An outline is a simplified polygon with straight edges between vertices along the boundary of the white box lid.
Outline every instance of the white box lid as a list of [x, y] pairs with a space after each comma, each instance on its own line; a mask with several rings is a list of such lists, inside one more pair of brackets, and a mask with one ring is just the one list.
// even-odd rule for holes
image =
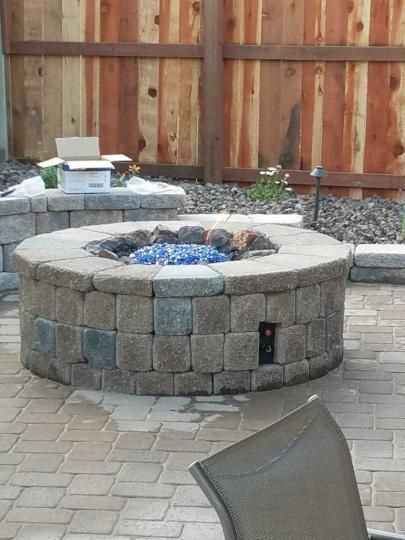
[[111, 162], [102, 160], [88, 160], [84, 161], [68, 161], [64, 162], [68, 166], [69, 170], [73, 171], [82, 170], [87, 170], [91, 169], [96, 170], [111, 170], [115, 168]]

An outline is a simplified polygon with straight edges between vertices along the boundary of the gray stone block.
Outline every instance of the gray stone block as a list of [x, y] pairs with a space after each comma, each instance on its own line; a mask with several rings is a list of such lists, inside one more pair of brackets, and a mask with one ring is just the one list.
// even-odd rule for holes
[[360, 267], [377, 268], [394, 268], [398, 269], [405, 268], [405, 245], [401, 244], [364, 244], [356, 246], [355, 254], [354, 258], [356, 266]]
[[104, 330], [116, 330], [116, 297], [113, 295], [96, 291], [91, 291], [85, 295], [84, 310], [84, 324], [89, 327]]
[[328, 353], [321, 354], [322, 355], [309, 359], [309, 375], [311, 379], [319, 378], [325, 375], [330, 371], [331, 367], [330, 359]]
[[47, 378], [48, 374], [50, 358], [49, 357], [35, 351], [32, 351], [30, 355], [29, 364], [29, 369], [33, 374], [43, 378]]
[[213, 373], [222, 371], [224, 364], [224, 334], [212, 335], [199, 335], [193, 334], [191, 337], [191, 356], [192, 368], [195, 372], [206, 373]]
[[35, 214], [27, 213], [25, 214], [21, 214], [6, 216], [0, 216], [0, 244], [6, 244], [18, 242], [35, 235]]
[[71, 384], [74, 386], [80, 387], [88, 389], [100, 390], [102, 383], [102, 370], [90, 366], [86, 364], [76, 364], [71, 367]]
[[350, 273], [350, 279], [352, 282], [369, 283], [375, 283], [401, 285], [405, 285], [405, 269], [381, 268], [363, 268], [354, 266]]
[[87, 226], [121, 222], [123, 221], [123, 210], [80, 210], [78, 211], [72, 211], [70, 214], [70, 224], [72, 228], [77, 228]]
[[206, 266], [200, 265], [195, 265], [191, 266], [165, 266], [155, 277], [153, 281], [153, 285], [155, 296], [160, 297], [195, 297], [214, 296], [223, 293], [224, 285], [224, 281], [223, 276], [221, 276]]
[[46, 189], [47, 202], [47, 206], [49, 211], [54, 212], [67, 211], [80, 210], [84, 210], [84, 195], [80, 194], [67, 194], [58, 189]]
[[45, 263], [39, 266], [37, 273], [38, 279], [56, 286], [68, 288], [84, 292], [89, 291], [93, 289], [93, 278], [96, 274], [108, 271], [112, 269], [119, 270], [123, 265], [122, 263], [96, 257], [88, 257], [90, 258], [58, 261], [54, 261], [49, 263]]
[[275, 348], [275, 363], [282, 364], [296, 363], [305, 359], [306, 351], [305, 352], [306, 340], [306, 327], [303, 325], [296, 325], [294, 326], [278, 328], [276, 331]]
[[191, 363], [190, 342], [189, 336], [155, 336], [153, 343], [153, 366], [154, 370], [161, 372], [181, 373], [190, 370]]
[[110, 210], [117, 209], [121, 210], [128, 209], [136, 209], [140, 208], [141, 196], [125, 188], [112, 188], [110, 193], [102, 194], [85, 194], [85, 209], [105, 209]]
[[338, 310], [342, 310], [344, 307], [345, 297], [346, 277], [337, 279], [331, 280], [321, 283], [321, 316], [325, 316], [330, 314]]
[[83, 338], [83, 353], [85, 358], [89, 361], [89, 365], [94, 368], [109, 369], [116, 369], [116, 332], [85, 328]]
[[50, 233], [56, 231], [67, 229], [70, 227], [69, 212], [46, 212], [44, 213], [35, 213], [35, 219], [36, 225], [35, 227], [36, 235], [40, 235]]
[[47, 211], [47, 197], [42, 195], [38, 195], [34, 197], [33, 196], [30, 200], [31, 204], [31, 209], [30, 211], [34, 213], [42, 212], [43, 213]]
[[172, 221], [178, 219], [178, 213], [177, 209], [144, 209], [143, 208], [136, 210], [124, 210], [124, 222], [136, 222], [143, 221], [141, 222], [154, 221]]
[[284, 367], [284, 386], [290, 386], [303, 383], [309, 381], [309, 363], [306, 359], [302, 361], [293, 363], [286, 364]]
[[118, 332], [117, 337], [117, 365], [119, 369], [130, 372], [143, 371], [152, 371], [152, 356], [153, 334], [148, 334], [144, 335], [140, 334], [129, 334], [121, 332]]
[[344, 358], [344, 354], [343, 345], [337, 345], [332, 348], [329, 352], [330, 364], [330, 369], [333, 370], [337, 369], [342, 363]]
[[138, 334], [145, 334], [153, 332], [153, 302], [151, 298], [139, 296], [133, 296], [117, 295], [117, 327], [119, 331], [127, 333]]
[[71, 385], [71, 365], [66, 365], [64, 361], [59, 359], [50, 359], [49, 361], [48, 374], [48, 378], [54, 381], [64, 385]]
[[327, 351], [331, 350], [336, 346], [341, 346], [343, 343], [344, 317], [344, 311], [340, 311], [332, 314], [327, 317], [326, 322], [326, 331], [327, 341], [326, 339]]
[[191, 334], [193, 328], [192, 313], [192, 303], [190, 298], [167, 298], [163, 299], [159, 298], [155, 298], [154, 303], [154, 330], [157, 335], [167, 335], [171, 336]]
[[67, 288], [56, 288], [56, 317], [59, 322], [71, 325], [78, 326], [83, 325], [84, 319], [84, 294], [78, 291]]
[[228, 296], [219, 296], [215, 297], [209, 297], [193, 298], [193, 332], [196, 334], [210, 334], [227, 333], [230, 328], [230, 302]]
[[304, 324], [318, 318], [320, 314], [321, 295], [320, 290], [320, 286], [317, 284], [312, 286], [299, 288], [296, 291], [296, 322], [299, 324]]
[[[298, 285], [304, 287], [343, 276], [346, 268], [346, 262], [343, 258], [339, 259], [333, 258], [322, 258], [314, 256], [304, 255], [295, 255], [278, 253], [278, 254], [263, 258], [262, 261], [268, 260], [272, 265], [281, 265], [285, 268], [289, 268], [291, 272], [296, 272], [298, 279]], [[300, 242], [304, 235], [300, 234]]]
[[80, 363], [85, 362], [83, 355], [83, 328], [81, 327], [61, 324], [57, 324], [56, 333], [56, 357], [68, 364]]
[[314, 357], [322, 355], [326, 349], [326, 323], [325, 319], [319, 319], [312, 321], [306, 325], [306, 353], [307, 357]]
[[38, 318], [35, 322], [35, 348], [37, 352], [49, 358], [55, 358], [56, 354], [56, 324], [53, 322], [46, 319]]
[[106, 392], [120, 393], [127, 394], [134, 394], [136, 391], [136, 374], [128, 372], [119, 370], [103, 370], [102, 377], [102, 389]]
[[[261, 258], [260, 262], [251, 260], [220, 263], [210, 265], [211, 268], [224, 276], [225, 282], [225, 294], [230, 295], [242, 295], [262, 293], [277, 292], [296, 288], [298, 284], [298, 273], [293, 270], [289, 267], [273, 266], [262, 262], [265, 258]], [[273, 254], [268, 260], [276, 256]]]
[[283, 367], [280, 365], [273, 364], [271, 365], [262, 365], [256, 370], [252, 371], [251, 378], [251, 391], [262, 391], [275, 389], [283, 387]]
[[168, 396], [174, 396], [174, 373], [168, 373], [148, 372], [146, 373], [140, 373], [137, 375], [136, 390], [138, 395]]
[[202, 373], [188, 372], [190, 373], [176, 374], [174, 376], [175, 395], [180, 396], [198, 396], [211, 395], [213, 392], [213, 384], [212, 375]]
[[27, 278], [23, 278], [21, 283], [20, 298], [20, 303], [22, 311], [28, 311], [32, 314], [45, 319], [54, 320], [56, 319], [56, 288], [49, 284]]
[[265, 321], [265, 308], [266, 300], [264, 294], [253, 294], [255, 295], [233, 296], [231, 298], [231, 308], [230, 310], [231, 332], [258, 332], [260, 322]]
[[[3, 246], [3, 271], [6, 272], [11, 273], [15, 273], [18, 271], [15, 267], [12, 258], [13, 255], [15, 250], [19, 244], [20, 243], [14, 243], [10, 244], [7, 244]], [[0, 262], [0, 266], [1, 268], [1, 264]]]
[[153, 293], [152, 290], [152, 281], [154, 277], [161, 269], [161, 267], [140, 265], [130, 265], [119, 268], [115, 268], [111, 271], [101, 271], [96, 274], [93, 281], [95, 288], [103, 292], [114, 293], [122, 295], [130, 295], [151, 297]]
[[150, 209], [181, 209], [185, 206], [186, 200], [186, 196], [178, 194], [152, 194], [148, 195], [143, 195], [141, 199], [141, 208]]
[[17, 273], [13, 273], [1, 272], [0, 275], [0, 291], [5, 291], [14, 290], [18, 289], [19, 285], [19, 276]]
[[257, 369], [259, 362], [259, 332], [247, 332], [245, 333], [230, 333], [225, 336], [224, 355], [224, 369], [227, 371], [240, 371]]
[[26, 197], [19, 197], [21, 198], [9, 196], [4, 198], [0, 198], [0, 216], [13, 215], [22, 214], [30, 212], [30, 199]]
[[251, 371], [238, 371], [232, 372], [230, 371], [213, 374], [214, 394], [219, 395], [230, 395], [250, 392], [251, 386]]
[[36, 248], [24, 249], [18, 246], [12, 257], [12, 262], [17, 271], [25, 276], [35, 279], [38, 266], [44, 263], [59, 260], [65, 260], [79, 258], [87, 258], [91, 256], [89, 253], [80, 248], [72, 249], [67, 247], [63, 248], [60, 242], [60, 246], [56, 248], [52, 246], [48, 248], [34, 249]]
[[20, 310], [20, 333], [21, 341], [20, 356], [20, 360], [23, 366], [28, 367], [30, 354], [34, 347], [35, 339], [35, 316], [28, 312]]
[[287, 291], [276, 293], [272, 293], [271, 295], [267, 295], [266, 300], [266, 321], [275, 324], [291, 325], [295, 323], [295, 313], [296, 309], [295, 304], [295, 290], [287, 290]]

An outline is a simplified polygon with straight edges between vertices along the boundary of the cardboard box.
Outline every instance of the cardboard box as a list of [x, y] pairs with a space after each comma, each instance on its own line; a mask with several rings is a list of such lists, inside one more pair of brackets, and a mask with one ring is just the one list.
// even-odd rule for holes
[[131, 158], [127, 156], [119, 154], [115, 155], [100, 155], [99, 142], [98, 137], [75, 137], [71, 138], [56, 138], [57, 156], [56, 157], [37, 164], [40, 168], [58, 167], [58, 185], [61, 190], [69, 194], [88, 193], [106, 193], [110, 192], [111, 186], [111, 171], [115, 169], [113, 163], [118, 162], [132, 162]]

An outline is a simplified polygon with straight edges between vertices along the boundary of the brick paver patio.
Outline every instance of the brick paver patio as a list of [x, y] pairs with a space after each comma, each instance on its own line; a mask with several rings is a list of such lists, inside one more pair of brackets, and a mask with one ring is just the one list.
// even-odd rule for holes
[[20, 367], [18, 360], [19, 339], [17, 295], [9, 294], [0, 299], [0, 539], [49, 540], [149, 539], [214, 540], [223, 538], [216, 516], [186, 470], [191, 462], [268, 424], [316, 393], [324, 400], [344, 430], [351, 447], [367, 520], [371, 527], [405, 531], [405, 287], [377, 286], [351, 286], [347, 294], [346, 359], [343, 369], [318, 381], [277, 391], [237, 397], [177, 398], [162, 398], [127, 396], [80, 390], [73, 391], [57, 384], [39, 379]]

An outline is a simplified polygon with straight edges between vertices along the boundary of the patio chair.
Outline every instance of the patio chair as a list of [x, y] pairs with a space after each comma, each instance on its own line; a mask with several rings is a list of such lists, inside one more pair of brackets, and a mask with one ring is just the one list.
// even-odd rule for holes
[[328, 540], [405, 539], [404, 535], [367, 530], [349, 450], [343, 434], [325, 406], [314, 396], [307, 403], [272, 425], [219, 452], [191, 465], [189, 470], [219, 515], [226, 540]]

